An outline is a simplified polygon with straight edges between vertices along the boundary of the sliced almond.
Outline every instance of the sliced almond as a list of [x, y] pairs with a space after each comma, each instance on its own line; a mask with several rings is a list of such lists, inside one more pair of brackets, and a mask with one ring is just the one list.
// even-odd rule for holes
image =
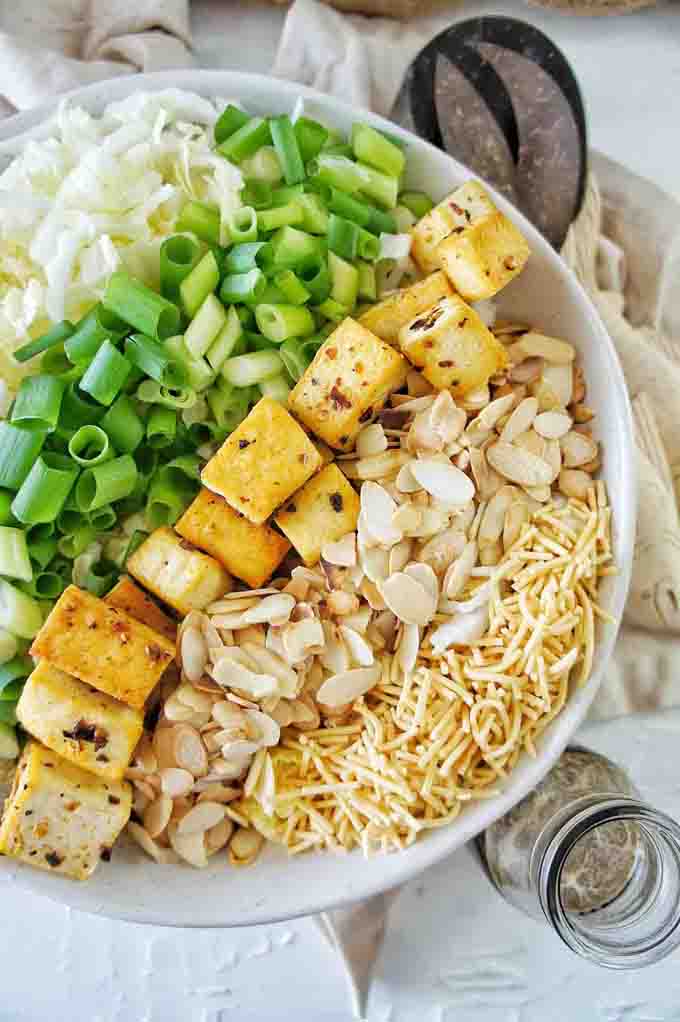
[[324, 543], [322, 547], [322, 555], [323, 559], [331, 564], [343, 567], [354, 567], [357, 563], [356, 540], [356, 533], [350, 532], [337, 541]]
[[574, 347], [565, 341], [536, 332], [530, 331], [522, 336], [518, 341], [507, 349], [508, 355], [513, 362], [519, 362], [528, 357], [538, 357], [555, 364], [570, 364], [574, 361], [576, 354]]
[[277, 745], [280, 739], [280, 728], [277, 722], [270, 716], [259, 710], [246, 709], [244, 713], [249, 725], [249, 733], [253, 740], [261, 747], [272, 747]]
[[478, 549], [476, 541], [472, 540], [467, 543], [459, 557], [450, 565], [445, 575], [442, 587], [443, 593], [450, 598], [456, 598], [463, 590], [477, 561]]
[[171, 846], [178, 856], [186, 862], [197, 868], [204, 868], [208, 862], [203, 831], [186, 834], [178, 833], [177, 827], [171, 827], [167, 830]]
[[241, 615], [243, 625], [251, 625], [261, 623], [278, 623], [288, 619], [297, 601], [289, 594], [281, 593], [275, 595], [265, 596], [258, 605], [247, 610]]
[[434, 601], [435, 607], [439, 597], [439, 583], [436, 574], [430, 565], [422, 562], [415, 562], [410, 564], [404, 569], [404, 573], [421, 585]]
[[208, 773], [208, 757], [206, 749], [199, 733], [194, 727], [184, 724], [173, 727], [173, 749], [175, 765], [189, 772], [196, 778]]
[[393, 522], [397, 528], [401, 530], [405, 535], [415, 535], [420, 528], [422, 523], [422, 513], [420, 509], [413, 501], [408, 501], [400, 505], [395, 512], [393, 518]]
[[175, 727], [157, 727], [153, 734], [152, 743], [153, 750], [157, 760], [158, 768], [173, 767], [177, 765], [174, 754], [175, 746], [174, 736]]
[[232, 820], [228, 818], [225, 818], [217, 824], [206, 831], [204, 837], [206, 850], [208, 855], [212, 855], [219, 851], [227, 845], [233, 834], [235, 826]]
[[353, 702], [371, 689], [380, 679], [382, 672], [381, 664], [377, 663], [370, 667], [353, 669], [340, 674], [333, 675], [322, 684], [316, 695], [317, 702], [324, 706], [337, 707]]
[[[365, 548], [360, 543], [359, 550], [359, 563], [364, 573], [369, 580], [377, 584], [381, 583], [388, 576], [389, 566], [389, 556], [388, 551], [378, 547]], [[401, 508], [395, 513], [398, 514]]]
[[197, 689], [192, 684], [181, 684], [176, 691], [175, 696], [181, 703], [199, 713], [210, 712], [213, 704], [213, 699], [207, 694]]
[[513, 383], [524, 384], [532, 383], [539, 380], [542, 374], [544, 367], [543, 359], [530, 357], [513, 365], [509, 372], [509, 378]]
[[186, 705], [180, 698], [177, 689], [165, 702], [163, 706], [163, 712], [165, 719], [174, 722], [186, 722], [192, 720], [196, 712], [193, 708]]
[[470, 466], [476, 485], [479, 499], [483, 501], [489, 500], [504, 484], [504, 478], [488, 465], [485, 451], [480, 448], [471, 447], [469, 450]]
[[489, 545], [495, 545], [501, 537], [507, 512], [519, 492], [513, 487], [505, 485], [487, 504], [482, 517], [478, 534], [478, 543], [480, 548]]
[[169, 823], [173, 807], [173, 802], [172, 798], [165, 794], [161, 794], [148, 806], [144, 813], [143, 818], [144, 827], [149, 834], [151, 838], [155, 839], [163, 832]]
[[542, 437], [546, 439], [558, 440], [569, 432], [572, 425], [572, 421], [569, 415], [564, 412], [556, 411], [550, 412], [543, 412], [537, 415], [533, 423], [534, 430]]
[[[359, 590], [361, 594], [373, 610], [382, 611], [386, 610], [386, 605], [375, 583], [365, 577], [360, 584]], [[388, 570], [387, 574], [391, 573]]]
[[355, 448], [359, 458], [371, 457], [382, 453], [387, 450], [388, 442], [383, 427], [380, 423], [373, 423], [363, 428], [357, 438]]
[[335, 674], [341, 674], [348, 670], [350, 665], [349, 651], [342, 640], [339, 630], [329, 621], [325, 621], [323, 625], [325, 638], [324, 648], [319, 657], [322, 664], [327, 670]]
[[508, 394], [497, 398], [490, 402], [478, 415], [477, 419], [485, 429], [492, 430], [502, 417], [512, 410], [515, 403], [515, 395], [511, 392]]
[[389, 547], [402, 540], [402, 532], [393, 523], [393, 516], [397, 508], [395, 501], [384, 488], [375, 482], [368, 481], [363, 483], [360, 496], [361, 502], [361, 513], [365, 527], [375, 544], [382, 546]]
[[411, 472], [424, 489], [435, 498], [454, 505], [465, 505], [474, 498], [475, 488], [471, 479], [452, 464], [428, 459], [422, 459], [411, 463]]
[[323, 629], [321, 623], [317, 618], [313, 617], [289, 624], [281, 629], [281, 637], [286, 658], [290, 664], [295, 664], [300, 662], [313, 652], [318, 652], [323, 648], [324, 642]]
[[233, 866], [245, 866], [251, 864], [257, 857], [264, 843], [264, 837], [258, 832], [252, 829], [238, 828], [229, 842], [229, 860]]
[[228, 804], [241, 796], [241, 790], [239, 787], [229, 786], [213, 780], [206, 783], [207, 778], [196, 783], [194, 790], [198, 791], [197, 802], [210, 801]]
[[330, 613], [336, 616], [342, 616], [350, 614], [359, 609], [359, 600], [354, 594], [338, 589], [331, 592], [328, 596], [326, 601], [326, 605]]
[[444, 445], [448, 446], [456, 440], [465, 428], [467, 416], [463, 409], [457, 407], [449, 391], [444, 390], [438, 394], [429, 414], [432, 427], [440, 437]]
[[399, 664], [403, 672], [407, 675], [411, 673], [415, 668], [420, 645], [420, 628], [414, 624], [403, 624], [400, 638], [396, 653]]
[[595, 417], [595, 413], [593, 409], [581, 403], [577, 403], [570, 406], [570, 410], [573, 417], [573, 421], [578, 424], [584, 424], [590, 422]]
[[[541, 381], [546, 390], [542, 401], [540, 393], [536, 393], [541, 410], [553, 410], [566, 407], [572, 401], [573, 381], [573, 367], [569, 365], [560, 365], [550, 364], [544, 366]], [[548, 392], [553, 395], [552, 399], [548, 397]]]
[[365, 634], [372, 616], [371, 609], [369, 606], [361, 606], [353, 613], [345, 616], [340, 624], [353, 629], [361, 634]]
[[268, 648], [245, 642], [241, 648], [254, 662], [258, 669], [265, 674], [276, 678], [279, 683], [278, 691], [281, 696], [288, 698], [296, 694], [298, 686], [298, 676], [294, 669], [280, 656]]
[[197, 804], [184, 815], [177, 825], [177, 834], [184, 836], [204, 832], [210, 828], [215, 826], [224, 819], [225, 811], [223, 804], [214, 802], [204, 801]]
[[202, 632], [198, 628], [190, 627], [183, 632], [180, 643], [181, 664], [186, 677], [191, 681], [198, 681], [204, 672], [208, 657], [208, 648]]
[[412, 543], [411, 539], [405, 539], [393, 546], [389, 554], [388, 570], [389, 574], [402, 570], [409, 561], [411, 557]]
[[529, 511], [527, 505], [523, 500], [519, 499], [512, 502], [506, 512], [503, 527], [502, 538], [503, 546], [505, 551], [509, 550], [519, 537], [522, 527], [529, 519]]
[[521, 401], [510, 415], [500, 434], [500, 440], [509, 443], [530, 428], [538, 411], [538, 401], [533, 397], [528, 397]]
[[421, 625], [426, 625], [431, 619], [436, 608], [432, 601], [431, 594], [416, 580], [403, 572], [398, 572], [389, 577], [380, 587], [381, 593], [389, 609], [403, 622]]
[[373, 650], [365, 638], [353, 629], [342, 625], [339, 628], [339, 632], [349, 653], [352, 664], [356, 667], [369, 667], [373, 664], [375, 659]]
[[593, 486], [593, 480], [587, 473], [582, 470], [576, 469], [563, 469], [560, 473], [558, 480], [558, 486], [559, 490], [564, 496], [581, 500], [586, 500], [589, 489]]
[[176, 861], [170, 852], [155, 842], [143, 827], [134, 821], [130, 821], [127, 826], [126, 831], [143, 851], [159, 864], [166, 864], [172, 861]]
[[561, 438], [560, 443], [565, 468], [577, 468], [593, 460], [598, 455], [598, 445], [591, 437], [572, 430]]
[[483, 385], [467, 392], [464, 397], [460, 399], [461, 406], [467, 411], [479, 411], [490, 403], [490, 392], [488, 386]]
[[410, 462], [401, 467], [397, 475], [395, 483], [398, 490], [403, 493], [414, 493], [422, 489], [420, 485], [413, 475], [410, 468]]
[[245, 692], [257, 700], [276, 693], [278, 689], [278, 681], [273, 675], [256, 673], [246, 668], [230, 656], [223, 655], [213, 666], [211, 672], [214, 679], [222, 686]]
[[370, 480], [377, 481], [396, 474], [399, 470], [410, 458], [409, 454], [405, 451], [399, 450], [389, 450], [373, 457], [360, 459], [356, 462], [343, 465], [343, 470], [347, 476], [365, 481]]
[[191, 790], [194, 783], [194, 775], [190, 772], [181, 768], [168, 767], [160, 771], [161, 791], [171, 799], [187, 795]]
[[550, 466], [543, 460], [515, 445], [503, 441], [499, 441], [487, 449], [486, 454], [490, 465], [500, 474], [511, 481], [521, 485], [532, 486], [548, 485], [553, 474]]
[[466, 535], [460, 528], [453, 526], [433, 537], [424, 544], [417, 555], [417, 560], [430, 565], [437, 574], [444, 573], [453, 560], [459, 557], [466, 545]]
[[488, 627], [489, 614], [488, 607], [484, 606], [468, 614], [460, 614], [451, 620], [442, 624], [431, 633], [429, 637], [434, 654], [440, 654], [452, 646], [467, 645], [482, 638]]

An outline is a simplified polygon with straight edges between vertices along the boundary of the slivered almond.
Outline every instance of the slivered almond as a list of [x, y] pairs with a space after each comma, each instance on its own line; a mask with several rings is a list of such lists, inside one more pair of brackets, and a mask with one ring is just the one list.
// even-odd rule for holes
[[357, 438], [355, 447], [357, 455], [361, 458], [374, 456], [382, 453], [387, 450], [388, 442], [383, 427], [380, 423], [373, 423], [363, 428]]
[[537, 486], [549, 484], [552, 474], [552, 469], [546, 462], [520, 447], [500, 440], [487, 449], [486, 454], [489, 464], [500, 474], [511, 481], [521, 485], [532, 486]]
[[182, 768], [174, 768], [170, 767], [164, 769], [160, 772], [161, 790], [163, 794], [169, 796], [171, 799], [189, 794], [194, 783], [194, 777], [192, 773]]
[[510, 415], [500, 434], [500, 440], [509, 443], [530, 428], [538, 411], [538, 401], [533, 397], [527, 397], [519, 403]]
[[160, 864], [165, 864], [176, 860], [172, 853], [155, 842], [143, 827], [134, 821], [130, 821], [127, 826], [126, 830], [140, 848], [148, 855]]
[[334, 542], [326, 542], [322, 547], [322, 555], [323, 559], [331, 564], [343, 567], [353, 567], [357, 564], [356, 543], [356, 533], [351, 532]]
[[208, 771], [208, 757], [206, 749], [199, 733], [193, 726], [182, 724], [173, 727], [173, 748], [174, 760], [177, 766], [188, 771], [195, 777], [204, 776]]
[[381, 677], [382, 669], [381, 665], [377, 663], [370, 667], [353, 669], [330, 677], [320, 687], [316, 695], [317, 702], [324, 706], [337, 707], [353, 702], [372, 688]]
[[374, 662], [374, 655], [371, 647], [364, 637], [353, 629], [340, 624], [339, 632], [348, 650], [354, 666], [359, 667], [370, 667]]
[[431, 459], [424, 459], [413, 462], [410, 467], [412, 474], [425, 490], [435, 498], [454, 505], [465, 505], [474, 498], [475, 489], [472, 480], [459, 469], [449, 463], [442, 462]]
[[[252, 625], [260, 623], [280, 623], [289, 618], [296, 602], [290, 594], [278, 593], [274, 595], [265, 596], [258, 605], [243, 612], [241, 618], [243, 625]], [[222, 627], [219, 623], [216, 627]]]
[[538, 434], [546, 439], [554, 439], [558, 440], [571, 430], [572, 421], [569, 415], [563, 412], [554, 411], [552, 412], [543, 412], [537, 415], [533, 423], [533, 428]]
[[361, 487], [360, 500], [364, 526], [376, 544], [389, 547], [402, 540], [402, 532], [393, 524], [393, 517], [398, 505], [383, 487], [373, 481], [365, 481]]
[[172, 798], [165, 794], [161, 794], [148, 806], [144, 812], [143, 819], [144, 826], [151, 838], [156, 839], [165, 829], [169, 823], [173, 807], [173, 803]]
[[493, 429], [502, 417], [512, 410], [515, 400], [515, 396], [512, 392], [497, 398], [490, 402], [478, 415], [477, 419], [485, 429]]
[[508, 355], [513, 362], [520, 362], [523, 358], [538, 357], [555, 364], [570, 364], [574, 361], [576, 352], [573, 346], [565, 341], [536, 332], [530, 331], [522, 336], [518, 341], [507, 349]]
[[561, 409], [566, 407], [572, 401], [573, 377], [573, 369], [571, 365], [559, 365], [552, 364], [544, 366], [539, 387], [535, 394], [538, 400], [541, 411]]
[[466, 544], [466, 537], [464, 532], [460, 529], [453, 526], [433, 537], [424, 544], [417, 555], [417, 560], [430, 565], [436, 573], [440, 574], [444, 572], [455, 558], [461, 554]]
[[324, 641], [323, 629], [320, 621], [313, 617], [286, 625], [281, 631], [281, 636], [286, 658], [290, 664], [296, 664], [303, 660], [312, 652], [316, 652], [323, 647]]
[[400, 638], [396, 653], [400, 665], [404, 674], [410, 674], [415, 668], [418, 653], [420, 645], [420, 628], [414, 624], [403, 624]]
[[487, 504], [482, 517], [478, 534], [478, 542], [481, 553], [481, 548], [488, 545], [496, 545], [502, 534], [507, 511], [517, 497], [518, 492], [513, 486], [504, 486]]
[[197, 868], [204, 868], [208, 862], [203, 831], [189, 834], [181, 834], [177, 832], [177, 827], [172, 825], [168, 829], [168, 835], [172, 848], [181, 859]]
[[458, 645], [468, 645], [483, 637], [488, 627], [489, 616], [488, 607], [484, 606], [467, 614], [459, 614], [449, 621], [444, 623], [432, 632], [429, 637], [434, 654], [442, 653], [451, 646]]
[[591, 437], [572, 430], [561, 438], [560, 443], [565, 468], [577, 468], [593, 460], [598, 455], [598, 445]]
[[396, 572], [380, 586], [381, 593], [389, 609], [402, 621], [413, 624], [426, 625], [431, 619], [436, 608], [436, 601], [433, 606], [431, 595], [419, 582], [403, 572]]
[[453, 599], [461, 593], [467, 583], [471, 572], [477, 560], [478, 549], [476, 541], [472, 540], [467, 543], [460, 556], [450, 565], [445, 575], [442, 587], [443, 593], [448, 597]]
[[470, 466], [477, 488], [478, 498], [483, 501], [489, 500], [504, 484], [504, 478], [488, 465], [485, 449], [471, 447], [469, 450]]
[[214, 802], [205, 801], [196, 804], [177, 824], [177, 835], [187, 836], [191, 834], [202, 833], [215, 826], [224, 819], [225, 811], [223, 804]]
[[427, 564], [416, 562], [408, 565], [403, 572], [421, 585], [430, 596], [433, 601], [435, 608], [439, 597], [439, 585], [437, 577], [431, 566]]

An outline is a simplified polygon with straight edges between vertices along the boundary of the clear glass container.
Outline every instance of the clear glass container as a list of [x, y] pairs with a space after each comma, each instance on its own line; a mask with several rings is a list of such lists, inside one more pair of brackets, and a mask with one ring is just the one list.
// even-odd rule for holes
[[534, 918], [549, 923], [571, 950], [599, 965], [616, 969], [637, 968], [660, 960], [680, 943], [680, 828], [669, 816], [644, 803], [624, 771], [606, 758], [582, 747], [569, 748], [535, 790], [481, 835], [478, 844], [483, 861], [494, 884], [506, 899]]

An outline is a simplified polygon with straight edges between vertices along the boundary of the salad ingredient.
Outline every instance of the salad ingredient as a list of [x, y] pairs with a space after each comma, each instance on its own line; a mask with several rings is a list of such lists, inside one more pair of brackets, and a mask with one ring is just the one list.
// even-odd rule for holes
[[337, 465], [333, 464], [325, 467], [309, 480], [275, 516], [275, 522], [301, 556], [305, 564], [312, 566], [318, 562], [324, 543], [333, 543], [356, 528], [359, 511], [359, 497]]
[[17, 708], [17, 718], [26, 731], [64, 759], [96, 775], [114, 780], [121, 780], [143, 731], [143, 713], [71, 677], [42, 659], [37, 665], [25, 683]]
[[442, 299], [452, 296], [453, 292], [450, 283], [443, 272], [436, 271], [423, 279], [405, 288], [393, 292], [364, 312], [359, 318], [359, 323], [383, 340], [395, 346], [398, 344], [400, 330], [418, 316], [430, 309]]
[[177, 626], [176, 622], [160, 609], [154, 601], [141, 589], [132, 582], [127, 576], [122, 576], [104, 598], [106, 603], [113, 607], [123, 611], [131, 617], [164, 636], [167, 640], [174, 641], [176, 636]]
[[101, 859], [110, 859], [111, 849], [130, 816], [132, 795], [129, 783], [102, 779], [64, 760], [34, 740], [28, 740], [19, 762], [14, 785], [6, 804], [0, 828], [0, 851], [35, 867], [83, 880], [90, 876]]
[[168, 526], [163, 526], [152, 533], [127, 560], [127, 569], [134, 578], [163, 601], [183, 615], [188, 614], [192, 610], [202, 609], [232, 588], [232, 580], [222, 565], [213, 558], [198, 550], [187, 541], [178, 537]]
[[174, 645], [155, 631], [89, 593], [70, 585], [60, 597], [32, 644], [30, 652], [35, 657], [41, 657], [57, 668], [135, 708], [142, 707], [148, 695], [174, 656]]

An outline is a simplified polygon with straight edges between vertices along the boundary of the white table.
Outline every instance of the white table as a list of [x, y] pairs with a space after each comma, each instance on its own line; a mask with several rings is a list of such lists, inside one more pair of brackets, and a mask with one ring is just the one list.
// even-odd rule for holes
[[[139, 927], [81, 915], [5, 885], [1, 895], [0, 954], [3, 993], [0, 1002], [0, 1022], [45, 1022], [59, 1017], [75, 1022], [288, 1022], [348, 1022], [349, 1011], [341, 965], [322, 941], [312, 920], [237, 931], [178, 931]], [[369, 1005], [369, 1022], [547, 1022], [678, 1022], [680, 998], [679, 956], [640, 973], [618, 974], [595, 969], [569, 954], [550, 931], [516, 912], [496, 894], [468, 848], [402, 890], [394, 906]], [[593, 145], [680, 195], [680, 138], [672, 125], [673, 99], [680, 89], [680, 20], [666, 8], [617, 19], [571, 19], [519, 6], [465, 3], [453, 8], [456, 18], [482, 12], [508, 12], [539, 25], [563, 47], [581, 81], [588, 109]], [[284, 13], [268, 7], [236, 5], [226, 0], [196, 0], [193, 10], [198, 61], [203, 65], [265, 71], [271, 67]], [[644, 721], [622, 721], [581, 735], [628, 767], [644, 794], [659, 807], [680, 816], [680, 793], [676, 770], [680, 712]]]

